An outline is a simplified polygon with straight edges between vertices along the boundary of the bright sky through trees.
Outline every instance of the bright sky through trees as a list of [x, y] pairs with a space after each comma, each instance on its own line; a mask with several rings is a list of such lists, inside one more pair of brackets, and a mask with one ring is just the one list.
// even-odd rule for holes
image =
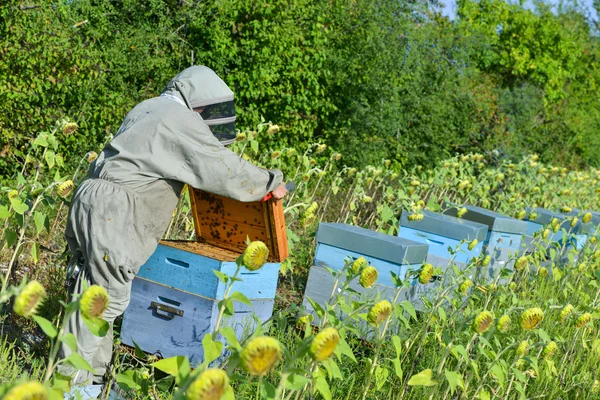
[[[456, 0], [441, 0], [445, 5], [443, 10], [443, 14], [451, 17], [453, 19], [456, 14]], [[591, 13], [592, 18], [597, 19], [597, 14], [592, 4], [594, 0], [579, 0], [578, 2], [589, 9]], [[561, 1], [557, 0], [549, 0], [547, 1], [553, 4], [557, 4]]]

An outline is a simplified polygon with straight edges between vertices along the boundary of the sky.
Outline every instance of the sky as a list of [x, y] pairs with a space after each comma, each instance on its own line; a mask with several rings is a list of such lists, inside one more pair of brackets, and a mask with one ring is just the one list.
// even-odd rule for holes
[[[456, 0], [442, 0], [442, 2], [446, 4], [443, 10], [443, 15], [451, 16], [451, 20], [455, 16], [456, 12]], [[595, 11], [592, 6], [593, 0], [579, 0], [579, 3], [583, 5], [589, 9], [592, 13], [592, 17], [597, 20], [597, 15]], [[549, 0], [547, 1], [554, 4], [558, 3], [558, 0]]]

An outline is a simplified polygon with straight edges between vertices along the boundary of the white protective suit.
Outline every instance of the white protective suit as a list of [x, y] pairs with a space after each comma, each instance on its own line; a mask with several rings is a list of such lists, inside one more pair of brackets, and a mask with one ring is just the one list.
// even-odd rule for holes
[[[83, 258], [83, 265], [70, 290], [74, 293], [80, 293], [84, 281], [102, 286], [107, 289], [111, 301], [104, 315], [111, 328], [105, 339], [92, 335], [77, 313], [72, 317], [66, 330], [77, 337], [78, 351], [96, 370], [95, 374], [63, 367], [61, 373], [75, 374], [74, 384], [101, 380], [112, 356], [112, 325], [115, 318], [123, 313], [129, 302], [132, 280], [139, 269], [149, 258], [167, 229], [184, 184], [241, 201], [258, 201], [281, 184], [283, 177], [280, 171], [262, 169], [244, 160], [223, 145], [217, 137], [226, 143], [233, 140], [231, 115], [219, 115], [219, 107], [232, 111], [233, 93], [210, 68], [195, 65], [183, 71], [170, 82], [161, 96], [147, 100], [137, 105], [126, 117], [114, 138], [104, 149], [90, 168], [89, 178], [80, 185], [73, 197], [67, 221], [66, 238], [72, 253]], [[204, 108], [208, 114], [206, 121], [192, 109]], [[64, 345], [62, 355], [67, 356], [71, 350]]]

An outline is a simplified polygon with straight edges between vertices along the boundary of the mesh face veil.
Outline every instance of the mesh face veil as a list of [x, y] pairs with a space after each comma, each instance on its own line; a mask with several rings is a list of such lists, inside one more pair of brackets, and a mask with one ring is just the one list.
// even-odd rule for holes
[[234, 101], [229, 101], [205, 106], [200, 115], [208, 126], [215, 137], [224, 145], [228, 145], [234, 142], [236, 138], [235, 123], [235, 105]]
[[216, 73], [206, 66], [194, 66], [186, 69], [176, 76], [167, 86], [162, 95], [177, 97], [191, 110], [198, 112], [215, 137], [224, 145], [232, 144], [236, 138], [235, 124], [236, 116], [235, 111], [234, 94], [225, 83]]

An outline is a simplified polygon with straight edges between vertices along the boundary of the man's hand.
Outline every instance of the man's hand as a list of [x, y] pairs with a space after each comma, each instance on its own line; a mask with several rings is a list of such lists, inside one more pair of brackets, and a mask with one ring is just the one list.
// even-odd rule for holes
[[287, 190], [285, 186], [285, 183], [282, 183], [278, 188], [271, 192], [272, 196], [276, 199], [281, 199], [287, 194]]

